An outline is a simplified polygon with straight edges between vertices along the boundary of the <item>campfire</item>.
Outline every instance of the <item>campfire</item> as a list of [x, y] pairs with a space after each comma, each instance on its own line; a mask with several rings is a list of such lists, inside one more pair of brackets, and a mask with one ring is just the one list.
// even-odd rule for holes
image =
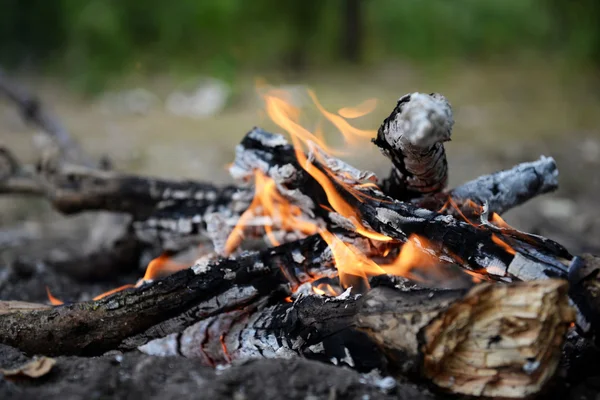
[[[20, 106], [26, 119], [47, 131], [57, 145], [37, 166], [22, 165], [9, 149], [2, 148], [0, 192], [45, 196], [55, 209], [65, 214], [99, 210], [121, 213], [112, 223], [125, 227], [118, 240], [96, 251], [110, 254], [111, 267], [140, 262], [141, 247], [160, 254], [147, 265], [145, 276], [83, 302], [59, 297], [48, 287], [49, 305], [4, 301], [0, 313], [0, 342], [30, 355], [95, 357], [111, 351], [140, 352], [156, 357], [186, 357], [220, 370], [255, 359], [308, 359], [364, 374], [379, 374], [380, 380], [364, 379], [360, 385], [379, 392], [418, 383], [418, 394], [433, 392], [520, 399], [544, 391], [558, 373], [566, 342], [577, 340], [593, 341], [599, 325], [598, 262], [592, 256], [575, 257], [554, 240], [513, 229], [500, 215], [532, 198], [558, 188], [558, 170], [553, 158], [546, 157], [470, 181], [447, 191], [448, 169], [444, 145], [450, 141], [454, 120], [450, 103], [440, 94], [411, 93], [402, 97], [377, 131], [357, 129], [352, 120], [373, 111], [374, 101], [335, 112], [324, 108], [313, 92], [308, 92], [321, 119], [343, 136], [346, 149], [329, 145], [317, 121], [310, 121], [283, 90], [266, 86], [258, 88], [268, 116], [279, 128], [281, 135], [253, 127], [241, 140], [229, 170], [237, 185], [220, 187], [211, 183], [157, 179], [119, 173], [90, 160], [35, 100], [16, 86], [0, 85], [2, 91]], [[349, 148], [358, 149], [374, 144], [391, 162], [390, 174], [382, 178], [342, 161]], [[193, 249], [196, 262], [184, 263], [179, 256]], [[84, 261], [95, 268], [96, 252]]]

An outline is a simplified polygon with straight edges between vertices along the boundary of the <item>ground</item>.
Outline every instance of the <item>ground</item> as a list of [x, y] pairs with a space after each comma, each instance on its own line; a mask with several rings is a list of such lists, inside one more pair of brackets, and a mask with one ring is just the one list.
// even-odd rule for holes
[[[446, 146], [450, 168], [450, 186], [544, 155], [555, 157], [560, 171], [560, 189], [555, 193], [543, 196], [504, 215], [508, 223], [518, 228], [547, 236], [563, 244], [574, 254], [585, 252], [600, 253], [600, 219], [597, 215], [597, 201], [600, 191], [600, 100], [589, 75], [577, 75], [538, 61], [529, 65], [513, 66], [457, 65], [434, 71], [396, 64], [363, 71], [331, 71], [307, 76], [301, 81], [314, 89], [326, 108], [333, 111], [345, 106], [357, 105], [367, 98], [379, 98], [378, 106], [373, 114], [357, 122], [362, 128], [376, 129], [401, 95], [415, 91], [444, 93], [453, 106], [456, 122], [451, 142]], [[236, 144], [250, 128], [256, 125], [277, 131], [273, 124], [267, 121], [253, 87], [253, 76], [241, 78], [227, 107], [217, 115], [201, 119], [173, 116], [159, 104], [144, 114], [134, 114], [108, 107], [101, 97], [90, 99], [69, 91], [62, 82], [47, 78], [20, 76], [20, 80], [36, 93], [58, 115], [86, 150], [96, 155], [109, 154], [117, 169], [172, 178], [190, 178], [220, 183], [231, 182], [225, 166], [232, 160]], [[66, 236], [73, 235], [71, 220], [54, 213], [43, 200], [12, 197], [0, 198], [0, 300], [46, 301], [45, 285], [61, 296], [74, 300], [89, 298], [115, 285], [135, 281], [138, 273], [117, 277], [111, 282], [76, 282], [67, 277], [57, 275], [39, 264], [14, 267], [21, 256], [32, 259], [38, 256], [34, 248], [18, 257], [3, 250], [10, 246], [3, 239], [7, 232], [36, 232], [48, 226], [65, 226]], [[24, 161], [35, 159], [30, 128], [24, 125], [12, 105], [0, 102], [0, 143], [10, 147]], [[384, 176], [390, 165], [372, 145], [364, 144], [343, 159]], [[172, 78], [162, 77], [158, 79], [128, 82], [128, 87], [143, 86], [164, 99], [174, 85]], [[334, 143], [341, 143], [330, 126], [326, 136]], [[59, 245], [51, 251], [61, 251]]]

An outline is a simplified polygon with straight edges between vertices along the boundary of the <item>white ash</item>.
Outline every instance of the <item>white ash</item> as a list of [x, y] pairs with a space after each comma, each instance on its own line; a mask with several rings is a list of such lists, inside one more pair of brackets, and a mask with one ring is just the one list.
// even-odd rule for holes
[[507, 270], [508, 274], [517, 278], [520, 280], [527, 281], [543, 279], [549, 279], [543, 272], [545, 268], [544, 265], [540, 264], [525, 257], [519, 253], [516, 253], [513, 259], [509, 265]]
[[178, 335], [177, 333], [173, 333], [161, 338], [153, 340], [143, 345], [138, 347], [138, 350], [148, 355], [165, 357], [168, 356], [178, 356], [178, 348], [179, 344], [177, 339]]
[[394, 147], [401, 147], [404, 145], [411, 145], [421, 149], [428, 149], [438, 142], [443, 142], [449, 140], [454, 122], [451, 106], [443, 95], [436, 94], [430, 95], [416, 92], [406, 96], [410, 96], [410, 100], [402, 105], [402, 110], [387, 122], [387, 128], [385, 131], [386, 140]]
[[210, 269], [211, 261], [207, 259], [202, 258], [197, 260], [196, 260], [195, 264], [191, 267], [193, 271], [196, 275], [199, 275], [207, 273]]
[[351, 220], [341, 215], [336, 212], [329, 212], [328, 215], [331, 222], [333, 226], [336, 226], [351, 231], [355, 231], [356, 229], [356, 224]]
[[292, 251], [292, 257], [294, 261], [295, 262], [299, 264], [303, 263], [306, 259], [306, 257], [302, 255], [300, 251], [299, 250], [296, 250]]
[[267, 147], [285, 146], [289, 144], [287, 140], [283, 135], [279, 134], [269, 133], [259, 128], [254, 128], [246, 135], [249, 137], [260, 142], [262, 144]]
[[361, 170], [354, 167], [340, 159], [336, 158], [330, 156], [314, 143], [309, 140], [308, 144], [310, 151], [308, 157], [311, 159], [318, 159], [324, 162], [325, 166], [341, 181], [345, 183], [354, 185], [366, 181], [368, 181], [376, 183], [378, 180], [376, 174], [373, 172], [365, 170]]

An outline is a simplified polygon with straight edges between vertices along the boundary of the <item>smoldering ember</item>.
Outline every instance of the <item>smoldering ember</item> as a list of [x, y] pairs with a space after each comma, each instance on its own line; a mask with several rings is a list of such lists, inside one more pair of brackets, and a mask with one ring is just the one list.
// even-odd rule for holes
[[[500, 215], [536, 196], [558, 188], [558, 167], [552, 158], [544, 157], [447, 189], [448, 169], [444, 146], [451, 138], [454, 119], [449, 101], [440, 94], [413, 93], [402, 96], [377, 132], [357, 129], [347, 121], [366, 112], [359, 108], [331, 114], [309, 93], [320, 112], [349, 142], [373, 137], [372, 142], [390, 162], [390, 174], [380, 177], [347, 164], [319, 133], [304, 126], [299, 111], [281, 89], [265, 87], [260, 90], [267, 114], [283, 134], [253, 128], [241, 139], [229, 170], [237, 185], [220, 186], [207, 182], [160, 179], [119, 173], [108, 160], [94, 160], [71, 137], [61, 123], [35, 97], [0, 73], [0, 93], [20, 110], [23, 118], [48, 136], [38, 163], [25, 166], [7, 146], [0, 149], [0, 194], [44, 197], [60, 214], [89, 214], [83, 229], [94, 231], [94, 240], [45, 259], [20, 258], [10, 267], [15, 281], [41, 266], [81, 281], [118, 281], [121, 285], [90, 300], [59, 298], [52, 293], [52, 281], [47, 282], [50, 305], [4, 299], [0, 304], [0, 366], [5, 377], [0, 386], [1, 398], [141, 397], [172, 398], [197, 394], [204, 398], [269, 399], [291, 398], [430, 399], [459, 395], [510, 398], [540, 397], [583, 398], [598, 388], [577, 385], [587, 376], [598, 376], [596, 341], [600, 327], [600, 262], [593, 254], [574, 255], [556, 241], [512, 228]], [[126, 282], [141, 264], [147, 265], [144, 277]], [[52, 237], [39, 237], [57, 250], [62, 242]], [[6, 234], [3, 246], [20, 239]]]

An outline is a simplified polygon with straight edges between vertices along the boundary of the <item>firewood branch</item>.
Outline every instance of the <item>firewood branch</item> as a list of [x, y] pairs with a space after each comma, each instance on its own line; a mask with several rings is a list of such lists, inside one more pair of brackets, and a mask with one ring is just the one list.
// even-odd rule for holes
[[193, 307], [200, 307], [200, 315], [204, 317], [248, 304], [281, 290], [283, 296], [291, 284], [299, 284], [317, 277], [337, 274], [330, 259], [323, 251], [326, 245], [319, 236], [311, 236], [301, 241], [289, 243], [261, 252], [200, 265], [181, 271], [159, 281], [144, 284], [137, 288], [125, 290], [99, 300], [59, 306], [49, 310], [22, 311], [0, 315], [0, 343], [11, 345], [29, 354], [73, 354], [96, 355], [117, 347], [122, 341]]

